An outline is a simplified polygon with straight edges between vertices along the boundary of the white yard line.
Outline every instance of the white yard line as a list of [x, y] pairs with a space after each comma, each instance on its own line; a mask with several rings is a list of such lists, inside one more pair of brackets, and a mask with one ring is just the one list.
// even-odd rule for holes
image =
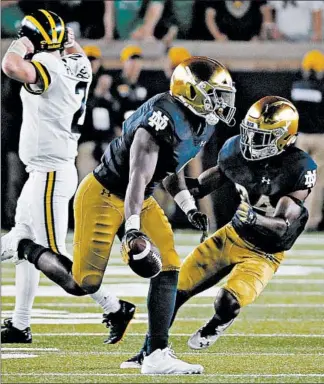
[[305, 285], [310, 284], [315, 285], [319, 285], [322, 287], [324, 283], [324, 279], [297, 279], [293, 278], [291, 279], [287, 279], [275, 276], [276, 277], [267, 284], [301, 284]]
[[57, 348], [31, 348], [25, 347], [27, 348], [17, 347], [1, 347], [1, 351], [41, 351], [52, 352], [56, 352], [61, 351]]
[[[109, 288], [112, 293], [118, 296], [123, 296], [128, 297], [131, 293], [131, 296], [136, 297], [147, 297], [148, 290], [149, 286], [149, 282], [137, 282], [139, 283], [127, 284], [110, 284]], [[56, 285], [45, 286], [40, 286], [36, 296], [41, 297], [69, 297], [71, 296], [60, 287]], [[15, 296], [16, 290], [15, 285], [3, 285], [1, 291], [2, 297], [10, 297]], [[215, 297], [219, 291], [219, 287], [213, 287], [197, 295], [197, 297]], [[311, 269], [323, 270], [323, 277], [324, 275], [324, 268], [315, 268], [315, 267]], [[289, 284], [294, 284], [297, 280], [291, 280]], [[311, 285], [313, 280], [309, 280]], [[281, 267], [284, 268], [292, 268], [290, 267]], [[305, 270], [310, 269], [308, 266]], [[290, 269], [289, 273], [293, 272]]]
[[[302, 357], [313, 356], [317, 357], [320, 356], [324, 356], [324, 352], [314, 353], [278, 353], [274, 352], [274, 353], [268, 352], [270, 353], [256, 352], [247, 353], [241, 352], [226, 353], [218, 352], [204, 352], [198, 351], [196, 352], [182, 352], [177, 354], [181, 355], [194, 356], [204, 355], [209, 356], [209, 355], [218, 356], [258, 356], [256, 357], [263, 356], [290, 356], [297, 357], [304, 356]], [[131, 355], [133, 352], [134, 354], [139, 351], [129, 351], [113, 352], [91, 351], [87, 351], [86, 354], [89, 355], [117, 356], [122, 355]], [[74, 355], [76, 356], [80, 355], [85, 356], [85, 351], [80, 352], [66, 351], [59, 351], [59, 355]]]
[[[159, 376], [168, 377], [183, 377], [183, 375], [173, 374], [164, 375], [150, 374], [143, 375], [139, 373], [101, 373], [68, 373], [70, 372], [62, 373], [58, 373], [56, 372], [54, 373], [2, 373], [3, 376], [31, 377], [50, 376], [56, 376], [60, 377], [71, 376], [99, 377], [146, 377], [144, 376], [151, 377]], [[320, 373], [316, 374], [317, 373], [291, 373], [269, 374], [253, 374], [255, 373], [247, 374], [220, 374], [217, 373], [213, 374], [202, 374], [201, 377], [218, 377], [231, 378], [238, 377], [236, 378], [244, 377], [248, 378], [253, 377], [279, 377], [324, 377], [324, 374]]]
[[[324, 338], [324, 334], [285, 334], [281, 333], [269, 334], [254, 334], [237, 333], [233, 334], [226, 334], [221, 337], [241, 337], [262, 338], [279, 337], [288, 338], [292, 337], [301, 338]], [[58, 333], [33, 333], [34, 336], [54, 337], [61, 336], [63, 337], [68, 336], [74, 337], [85, 336], [95, 337], [98, 336], [106, 336], [108, 333], [97, 332], [99, 333], [77, 332]], [[170, 336], [183, 337], [188, 337], [192, 335], [191, 333], [170, 333]], [[147, 333], [127, 333], [127, 336], [140, 336], [144, 337]]]
[[[36, 317], [32, 316], [32, 325], [75, 325], [84, 324], [91, 325], [89, 324], [98, 325], [101, 323], [102, 318], [99, 314], [97, 317], [93, 318], [85, 316], [82, 318], [61, 318], [57, 317], [51, 318], [44, 318]], [[284, 322], [288, 321], [291, 323], [296, 323], [315, 322], [319, 323], [323, 320], [319, 319], [306, 319], [308, 320], [300, 319], [271, 319], [266, 318], [262, 319], [249, 319], [247, 320], [237, 319], [236, 322], [248, 321], [251, 323], [258, 322], [256, 323], [265, 322]], [[202, 317], [200, 318], [177, 318], [176, 320], [180, 322], [190, 323], [197, 322], [201, 324], [210, 319], [206, 317]], [[147, 318], [137, 319], [136, 318], [132, 320], [132, 325], [139, 324], [148, 324]], [[1, 319], [3, 319], [7, 316], [5, 316]]]
[[[14, 354], [8, 353], [1, 353], [1, 360], [4, 359], [15, 359], [30, 358], [34, 358], [38, 357], [38, 355], [22, 353], [20, 354], [12, 353]], [[3, 376], [3, 373], [2, 374]]]

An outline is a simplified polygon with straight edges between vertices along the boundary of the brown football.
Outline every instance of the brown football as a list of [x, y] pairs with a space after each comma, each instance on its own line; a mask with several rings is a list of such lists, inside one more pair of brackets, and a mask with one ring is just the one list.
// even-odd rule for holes
[[162, 268], [162, 264], [161, 257], [157, 249], [147, 238], [143, 237], [138, 237], [131, 241], [130, 245], [129, 260], [129, 265], [134, 272], [140, 276], [146, 278], [151, 278], [156, 276], [160, 273]]

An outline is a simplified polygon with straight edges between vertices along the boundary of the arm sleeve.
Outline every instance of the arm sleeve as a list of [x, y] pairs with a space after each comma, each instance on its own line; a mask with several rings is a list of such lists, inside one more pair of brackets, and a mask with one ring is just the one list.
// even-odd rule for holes
[[52, 55], [48, 53], [43, 52], [33, 56], [31, 63], [34, 66], [37, 73], [37, 77], [38, 79], [37, 84], [24, 84], [25, 89], [30, 93], [36, 95], [40, 95], [47, 91], [51, 86], [55, 80], [58, 70], [58, 59]]

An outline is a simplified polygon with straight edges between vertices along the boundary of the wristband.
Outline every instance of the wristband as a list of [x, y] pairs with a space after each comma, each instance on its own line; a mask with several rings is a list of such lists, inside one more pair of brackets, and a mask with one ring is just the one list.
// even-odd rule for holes
[[9, 47], [7, 51], [7, 53], [15, 53], [19, 55], [19, 56], [23, 58], [26, 56], [27, 52], [27, 47], [19, 40], [14, 40]]
[[194, 198], [193, 197], [188, 190], [182, 190], [175, 195], [174, 199], [175, 201], [178, 205], [184, 212], [186, 214], [191, 210], [195, 209], [196, 211], [197, 209]]
[[140, 216], [138, 215], [131, 215], [127, 220], [125, 224], [125, 232], [127, 232], [134, 229], [137, 230], [141, 229], [140, 228]]

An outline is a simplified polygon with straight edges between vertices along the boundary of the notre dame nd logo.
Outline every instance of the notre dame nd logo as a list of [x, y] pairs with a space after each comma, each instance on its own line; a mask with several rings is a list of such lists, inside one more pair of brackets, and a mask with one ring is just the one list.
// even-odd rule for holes
[[314, 171], [307, 171], [307, 173], [305, 175], [305, 185], [309, 188], [315, 187], [314, 186], [316, 182], [316, 170], [312, 170]]
[[163, 130], [167, 127], [169, 119], [167, 116], [163, 115], [161, 111], [154, 111], [152, 115], [148, 120], [148, 124], [152, 127], [154, 127], [156, 131]]

